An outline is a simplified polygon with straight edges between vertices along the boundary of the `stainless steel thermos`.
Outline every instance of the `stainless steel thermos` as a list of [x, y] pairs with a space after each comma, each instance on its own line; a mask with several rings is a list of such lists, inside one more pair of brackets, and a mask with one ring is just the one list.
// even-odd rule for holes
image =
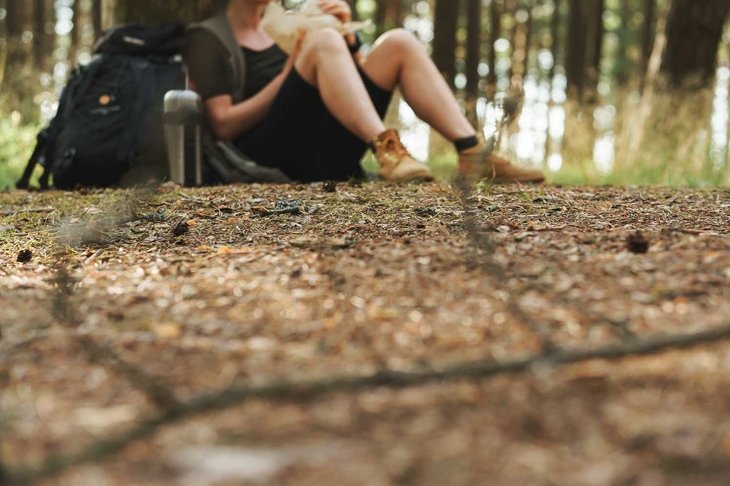
[[165, 135], [169, 169], [169, 180], [175, 183], [186, 186], [198, 186], [202, 184], [202, 161], [201, 134], [203, 111], [201, 98], [197, 93], [188, 89], [183, 90], [174, 90], [167, 92], [164, 98], [164, 111]]

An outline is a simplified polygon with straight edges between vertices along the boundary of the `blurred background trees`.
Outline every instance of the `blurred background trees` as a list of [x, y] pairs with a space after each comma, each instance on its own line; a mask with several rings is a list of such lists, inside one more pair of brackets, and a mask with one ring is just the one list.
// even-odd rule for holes
[[[508, 93], [521, 93], [525, 100], [522, 116], [504, 137], [502, 150], [523, 162], [546, 166], [561, 181], [611, 181], [613, 175], [633, 173], [650, 182], [728, 183], [728, 142], [728, 20], [730, 1], [720, 0], [351, 0], [357, 17], [373, 19], [374, 26], [366, 35], [371, 40], [388, 29], [401, 26], [415, 33], [429, 49], [438, 68], [458, 96], [468, 117], [488, 132], [499, 114], [500, 100]], [[103, 29], [125, 21], [141, 21], [152, 24], [172, 20], [190, 21], [208, 15], [220, 0], [0, 0], [0, 108], [6, 125], [35, 127], [53, 114], [55, 99], [72, 66], [90, 60], [92, 44]], [[418, 155], [439, 163], [438, 148], [425, 128], [417, 124], [406, 106], [396, 103], [394, 112]], [[0, 144], [0, 171], [9, 157], [21, 157], [17, 151], [4, 150]], [[692, 170], [666, 173], [677, 158]], [[659, 136], [674, 143], [645, 144], [648, 139]], [[298, 0], [284, 0], [288, 6], [296, 6]]]
[[691, 83], [696, 87], [706, 86], [714, 76], [717, 64], [718, 47], [722, 37], [724, 27], [730, 8], [730, 3], [726, 0], [705, 0], [701, 2], [690, 0], [674, 0], [669, 10], [666, 29], [667, 41], [662, 62], [662, 70], [669, 78], [673, 85], [681, 87], [685, 83]]

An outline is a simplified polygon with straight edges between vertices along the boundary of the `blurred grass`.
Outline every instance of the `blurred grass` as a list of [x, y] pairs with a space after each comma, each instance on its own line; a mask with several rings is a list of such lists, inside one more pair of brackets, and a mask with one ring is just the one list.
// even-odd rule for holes
[[41, 74], [29, 59], [26, 62], [6, 67], [0, 93], [0, 190], [12, 188], [22, 173], [35, 145], [36, 137], [42, 123], [40, 109], [40, 102], [45, 99], [53, 99], [54, 95], [41, 81]]
[[[562, 162], [555, 172], [541, 165], [549, 183], [565, 185], [659, 185], [673, 187], [730, 187], [730, 148], [727, 144], [727, 135], [712, 131], [711, 117], [728, 117], [728, 112], [712, 108], [713, 100], [717, 102], [711, 89], [683, 93], [680, 97], [676, 92], [658, 92], [645, 104], [630, 91], [612, 93], [616, 112], [610, 129], [598, 130], [597, 107], [577, 106], [568, 102], [562, 106], [565, 111], [565, 133], [559, 143]], [[431, 154], [428, 162], [438, 180], [452, 180], [456, 165], [456, 154], [451, 144], [437, 134], [430, 143]], [[594, 159], [594, 152], [597, 136], [610, 134], [614, 144], [613, 171], [601, 172]], [[506, 133], [499, 154], [519, 164], [530, 165], [529, 161], [519, 161], [514, 140]], [[727, 124], [721, 128], [730, 135], [730, 128]], [[643, 119], [638, 113], [645, 108]]]
[[[566, 161], [557, 172], [544, 168], [548, 183], [563, 185], [605, 185], [624, 186], [628, 185], [682, 187], [730, 187], [730, 171], [721, 168], [713, 170], [706, 167], [696, 168], [675, 163], [675, 159], [670, 155], [665, 155], [666, 164], [654, 165], [638, 163], [630, 167], [624, 167], [611, 173], [605, 174], [594, 168], [592, 159], [580, 161], [571, 158], [571, 154], [564, 154]], [[438, 181], [452, 181], [456, 168], [457, 154], [452, 150], [444, 150], [432, 154], [429, 158], [428, 163]], [[368, 157], [365, 164], [369, 171], [376, 171], [377, 167], [372, 157]], [[662, 159], [662, 155], [656, 155], [651, 159]]]
[[[546, 171], [549, 182], [564, 185], [664, 185], [672, 187], [727, 187], [730, 183], [730, 170], [726, 167], [716, 167], [689, 159], [679, 160], [672, 151], [662, 152], [658, 150], [650, 154], [646, 154], [635, 163], [629, 166], [624, 165], [617, 161], [617, 170], [605, 175], [594, 168], [592, 159], [585, 160], [572, 157], [570, 153], [563, 153], [565, 162], [557, 172]], [[34, 124], [19, 124], [13, 121], [13, 116], [0, 116], [0, 190], [12, 188], [22, 172], [35, 144], [35, 138], [40, 126]], [[456, 153], [449, 147], [434, 147], [428, 163], [438, 181], [452, 181], [456, 166]], [[367, 170], [377, 173], [377, 166], [372, 155], [368, 154], [363, 163]]]
[[36, 137], [39, 127], [37, 124], [22, 124], [17, 122], [17, 117], [0, 114], [0, 190], [14, 187], [15, 183], [22, 173], [35, 145]]
[[[597, 131], [594, 126], [594, 111], [590, 108], [565, 105], [565, 136], [561, 143], [562, 163], [559, 170], [554, 171], [544, 168], [549, 182], [564, 185], [661, 185], [673, 187], [730, 187], [730, 167], [727, 144], [724, 154], [711, 153], [712, 132], [710, 122], [713, 95], [710, 90], [683, 95], [680, 100], [675, 94], [656, 95], [643, 125], [637, 130], [637, 112], [641, 109], [639, 101], [627, 101], [631, 97], [614, 94], [616, 113], [612, 129], [615, 146], [614, 170], [608, 173], [600, 172], [592, 158]], [[6, 91], [0, 99], [0, 189], [12, 188], [23, 169], [33, 149], [40, 124], [37, 117], [29, 116], [28, 100], [13, 96]], [[451, 144], [440, 137], [434, 137], [430, 144], [431, 153], [428, 162], [438, 181], [449, 181], [453, 179], [456, 166], [456, 154]], [[505, 142], [500, 155], [516, 161], [515, 147]], [[363, 161], [367, 170], [377, 173], [377, 167], [371, 153]], [[398, 126], [397, 114], [390, 113], [387, 126]]]

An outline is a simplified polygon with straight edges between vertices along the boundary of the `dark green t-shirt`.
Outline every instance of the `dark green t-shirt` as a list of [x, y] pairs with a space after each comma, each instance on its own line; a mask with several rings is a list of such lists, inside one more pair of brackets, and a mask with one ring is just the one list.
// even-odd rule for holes
[[[196, 29], [188, 34], [186, 50], [186, 62], [190, 77], [196, 89], [204, 100], [221, 95], [230, 94], [230, 87], [228, 61], [228, 55], [224, 47], [212, 33], [202, 29]], [[246, 75], [244, 91], [244, 99], [248, 99], [256, 94], [270, 82], [282, 71], [287, 59], [288, 55], [275, 44], [265, 50], [257, 51], [242, 46], [246, 65]]]

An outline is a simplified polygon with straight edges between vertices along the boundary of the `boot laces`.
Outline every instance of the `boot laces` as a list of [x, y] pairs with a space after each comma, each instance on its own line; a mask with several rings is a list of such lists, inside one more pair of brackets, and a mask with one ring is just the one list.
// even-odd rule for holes
[[387, 158], [390, 163], [398, 163], [402, 158], [410, 155], [405, 147], [400, 140], [395, 132], [388, 132], [382, 139], [377, 141], [376, 145], [378, 152]]

